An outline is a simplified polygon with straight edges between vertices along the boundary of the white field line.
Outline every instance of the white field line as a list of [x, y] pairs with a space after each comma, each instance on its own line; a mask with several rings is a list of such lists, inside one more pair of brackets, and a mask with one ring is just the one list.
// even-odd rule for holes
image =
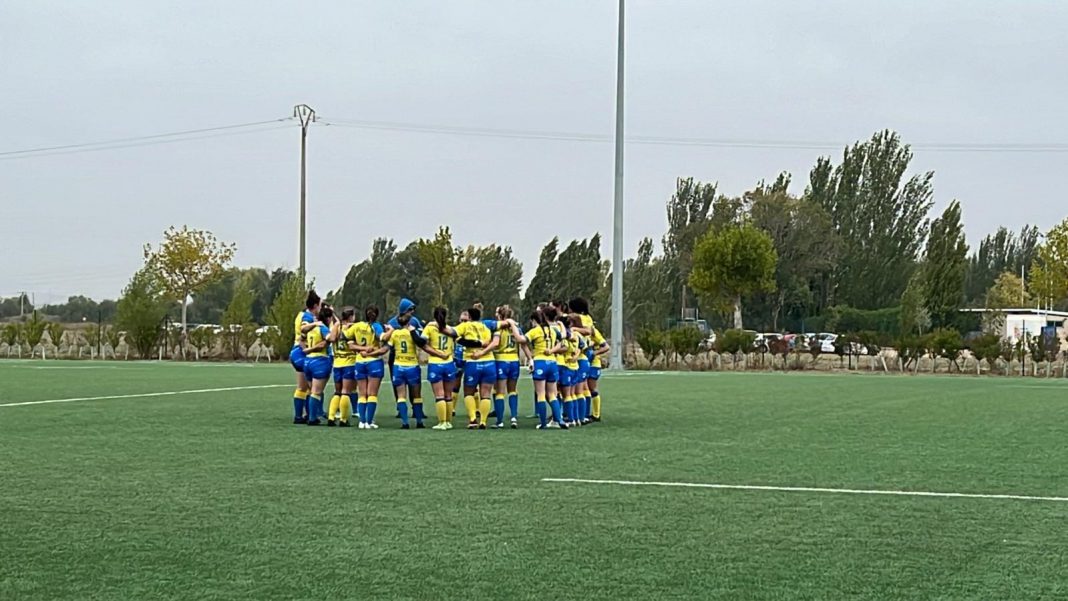
[[265, 385], [215, 388], [191, 390], [158, 392], [133, 394], [70, 398], [20, 402], [0, 404], [0, 408], [62, 403], [102, 400], [123, 399], [156, 397], [210, 393], [288, 387], [292, 387], [292, 384], [271, 384]]
[[718, 484], [675, 482], [638, 481], [581, 479], [577, 478], [543, 478], [541, 482], [631, 486], [644, 486], [759, 491], [813, 493], [899, 496], [1011, 500], [1056, 502], [1068, 502], [1068, 497], [1040, 496], [1009, 494], [989, 494], [921, 491], [880, 490], [779, 486]]

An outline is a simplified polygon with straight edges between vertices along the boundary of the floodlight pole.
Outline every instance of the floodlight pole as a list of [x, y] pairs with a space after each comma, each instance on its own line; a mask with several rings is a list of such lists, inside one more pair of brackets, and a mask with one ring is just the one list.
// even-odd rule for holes
[[616, 116], [615, 131], [615, 157], [613, 239], [612, 267], [611, 316], [611, 365], [616, 368], [623, 369], [623, 231], [624, 125], [624, 21], [625, 12], [624, 0], [619, 0], [617, 46]]
[[301, 127], [300, 181], [299, 255], [299, 268], [301, 280], [306, 281], [306, 149], [306, 142], [309, 125], [317, 120], [314, 109], [305, 104], [301, 104], [294, 107], [293, 117], [299, 119]]

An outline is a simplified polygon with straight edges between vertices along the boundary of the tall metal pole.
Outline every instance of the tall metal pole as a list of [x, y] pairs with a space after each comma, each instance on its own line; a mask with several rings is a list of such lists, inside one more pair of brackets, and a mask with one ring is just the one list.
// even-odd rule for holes
[[300, 214], [299, 247], [299, 268], [302, 280], [306, 281], [306, 162], [306, 142], [309, 125], [316, 120], [315, 110], [305, 104], [294, 106], [294, 117], [299, 119], [301, 126], [300, 186]]
[[624, 19], [625, 12], [624, 0], [619, 0], [617, 44], [616, 124], [615, 131], [615, 164], [614, 197], [612, 283], [611, 306], [611, 366], [623, 369], [623, 225], [624, 129]]

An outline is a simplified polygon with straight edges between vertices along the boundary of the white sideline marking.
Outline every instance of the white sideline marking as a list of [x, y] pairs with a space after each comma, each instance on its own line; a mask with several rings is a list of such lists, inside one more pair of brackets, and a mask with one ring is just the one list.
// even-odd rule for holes
[[758, 491], [794, 492], [867, 495], [912, 496], [921, 497], [964, 498], [1059, 502], [1068, 502], [1068, 497], [1036, 496], [1008, 494], [991, 494], [915, 491], [850, 489], [805, 487], [751, 485], [717, 484], [674, 482], [605, 480], [570, 478], [543, 478], [541, 482], [563, 483], [600, 484], [628, 486], [650, 486]]
[[292, 384], [273, 384], [269, 385], [245, 386], [176, 391], [117, 395], [44, 400], [0, 404], [0, 407], [12, 407], [36, 405], [101, 400], [139, 398], [169, 396], [208, 393], [286, 387], [292, 387]]

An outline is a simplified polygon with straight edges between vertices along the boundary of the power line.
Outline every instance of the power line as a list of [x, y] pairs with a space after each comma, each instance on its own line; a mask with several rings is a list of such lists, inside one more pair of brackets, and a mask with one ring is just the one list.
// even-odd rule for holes
[[[172, 132], [94, 142], [83, 143], [0, 152], [0, 160], [9, 160], [61, 154], [68, 154], [144, 146], [234, 135], [240, 135], [284, 128], [289, 126], [281, 126], [265, 128], [260, 126], [283, 123], [293, 118], [283, 118], [271, 120]], [[247, 129], [257, 127], [259, 129]]]
[[[613, 142], [612, 135], [575, 132], [485, 128], [400, 122], [358, 120], [327, 117], [319, 120], [321, 125], [373, 130], [479, 137], [605, 143]], [[823, 141], [696, 138], [653, 136], [626, 136], [626, 142], [630, 144], [735, 148], [823, 150], [836, 150], [852, 145]], [[915, 150], [946, 152], [998, 152], [1063, 153], [1068, 152], [1068, 144], [1062, 143], [917, 143], [908, 145]]]
[[275, 123], [289, 120], [291, 118], [280, 118], [271, 120], [220, 126], [140, 136], [114, 139], [96, 142], [92, 142], [21, 150], [0, 152], [0, 156], [77, 148], [136, 141], [153, 139], [191, 134], [195, 134], [248, 127]]

